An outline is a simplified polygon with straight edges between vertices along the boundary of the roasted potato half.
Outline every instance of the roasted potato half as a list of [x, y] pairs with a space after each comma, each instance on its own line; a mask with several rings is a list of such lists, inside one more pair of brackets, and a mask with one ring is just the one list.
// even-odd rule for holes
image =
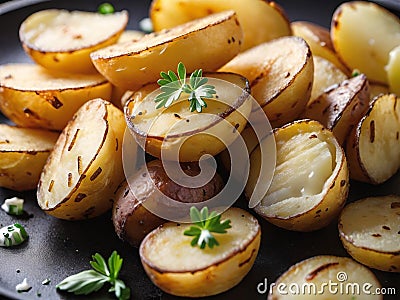
[[393, 94], [387, 94], [377, 97], [371, 104], [369, 110], [366, 114], [352, 131], [347, 142], [346, 148], [346, 152], [349, 162], [351, 179], [354, 179], [374, 184], [379, 184], [387, 180], [395, 174], [400, 169], [400, 122], [399, 118], [400, 114], [400, 102], [397, 96]]
[[[165, 159], [185, 162], [198, 161], [204, 154], [217, 155], [236, 139], [246, 125], [253, 104], [249, 95], [249, 88], [247, 79], [237, 74], [229, 73], [215, 73], [205, 73], [204, 77], [209, 77], [209, 83], [215, 85], [218, 98], [206, 99], [207, 107], [202, 109], [202, 113], [190, 112], [187, 98], [182, 96], [167, 108], [157, 109], [154, 100], [158, 93], [151, 93], [157, 89], [157, 84], [148, 85], [137, 91], [125, 105], [125, 115], [130, 129], [141, 146], [148, 153], [160, 159], [163, 154]], [[219, 81], [211, 83], [211, 77]]]
[[323, 58], [329, 61], [342, 71], [344, 74], [349, 75], [350, 71], [341, 61], [338, 56], [334, 48], [331, 40], [330, 33], [328, 29], [313, 23], [304, 21], [297, 21], [291, 23], [291, 27], [294, 35], [303, 38], [307, 43], [310, 46], [313, 56], [318, 56]]
[[0, 109], [4, 115], [16, 124], [23, 127], [32, 127], [56, 130], [62, 130], [67, 124], [74, 114], [83, 104], [89, 100], [99, 97], [110, 99], [112, 90], [111, 84], [106, 81], [101, 75], [74, 75], [49, 71], [35, 64], [11, 64], [0, 66]]
[[400, 236], [399, 231], [400, 201], [400, 197], [396, 196], [388, 196], [384, 197], [374, 197], [362, 199], [347, 205], [341, 213], [338, 226], [342, 243], [350, 255], [356, 260], [363, 264], [376, 269], [392, 272], [400, 272]]
[[221, 0], [217, 1], [209, 0], [202, 1], [180, 0], [153, 0], [150, 11], [150, 15], [153, 25], [155, 31], [172, 28], [173, 27], [192, 20], [206, 16], [212, 13], [229, 10], [233, 10], [237, 13], [240, 24], [243, 29], [244, 39], [240, 50], [244, 50], [279, 37], [291, 35], [291, 31], [290, 24], [286, 15], [282, 8], [274, 2], [270, 1], [250, 0], [245, 1], [239, 0]]
[[[220, 192], [223, 187], [223, 182], [221, 177], [216, 173], [212, 179], [204, 186], [196, 188], [189, 188], [181, 186], [168, 177], [160, 160], [153, 160], [147, 164], [146, 169], [142, 168], [130, 179], [121, 186], [116, 194], [116, 200], [113, 206], [112, 218], [115, 230], [118, 236], [132, 245], [138, 247], [145, 236], [150, 232], [166, 221], [149, 211], [142, 203], [149, 200], [158, 202], [163, 199], [153, 199], [158, 195], [152, 192], [157, 188], [165, 195], [177, 201], [187, 203], [194, 203], [206, 201]], [[197, 163], [185, 163], [180, 165], [182, 169], [188, 176], [196, 176], [200, 173], [200, 169]], [[137, 199], [135, 195], [145, 195], [144, 199]], [[135, 193], [130, 189], [136, 189]]]
[[58, 137], [58, 133], [36, 129], [21, 128], [0, 123], [0, 186], [10, 189], [19, 191], [30, 190], [36, 188], [41, 173], [47, 159]]
[[314, 69], [312, 55], [310, 49], [305, 41], [298, 37], [283, 37], [257, 46], [241, 53], [220, 69], [220, 71], [238, 73], [245, 77], [250, 81], [251, 91], [253, 96], [263, 108], [272, 126], [275, 127], [280, 126], [294, 120], [303, 110], [310, 97], [313, 81], [313, 73]]
[[164, 291], [174, 295], [186, 297], [197, 297], [215, 295], [223, 292], [238, 284], [250, 270], [256, 258], [260, 244], [261, 232], [257, 219], [247, 212], [238, 208], [229, 208], [222, 216], [222, 220], [230, 219], [232, 228], [228, 229], [226, 234], [214, 234], [220, 245], [218, 247], [202, 249], [190, 245], [193, 237], [185, 236], [184, 231], [189, 228], [190, 224], [165, 223], [149, 234], [143, 241], [140, 247], [140, 255], [143, 266], [153, 283]]
[[339, 84], [348, 78], [345, 73], [344, 73], [331, 62], [319, 56], [313, 55], [314, 65], [314, 77], [312, 90], [310, 99], [307, 105], [309, 105], [315, 100], [329, 88], [333, 85]]
[[327, 128], [333, 132], [341, 145], [343, 145], [348, 135], [354, 126], [356, 126], [360, 120], [365, 114], [368, 109], [370, 98], [368, 81], [365, 75], [361, 74], [361, 75], [351, 78], [342, 82], [338, 85], [333, 87], [325, 92], [307, 106], [302, 116], [305, 118], [316, 120], [320, 122]]
[[[378, 294], [376, 289], [381, 288], [380, 282], [369, 269], [346, 257], [340, 257], [325, 255], [320, 255], [304, 260], [294, 265], [278, 278], [268, 296], [268, 300], [299, 299], [328, 299], [332, 300], [336, 299], [340, 300], [344, 299], [371, 300], [382, 300], [383, 296]], [[299, 292], [295, 295], [297, 287]], [[340, 287], [343, 287], [342, 292], [340, 292]]]
[[[349, 176], [346, 158], [342, 149], [333, 134], [319, 123], [311, 120], [299, 120], [280, 128], [276, 129], [274, 133], [277, 150], [276, 166], [271, 185], [259, 204], [254, 208], [256, 212], [270, 222], [282, 228], [298, 231], [310, 231], [319, 229], [329, 224], [339, 213], [346, 201], [349, 187]], [[252, 187], [256, 186], [253, 181], [257, 180], [261, 164], [260, 148], [258, 146], [250, 156], [250, 176], [245, 191], [247, 198], [253, 193]]]
[[29, 16], [21, 25], [19, 32], [20, 39], [24, 49], [29, 56], [36, 62], [46, 68], [63, 72], [80, 73], [92, 73], [96, 72], [89, 55], [94, 51], [117, 42], [121, 34], [128, 22], [128, 13], [124, 11], [111, 14], [102, 14], [90, 12], [76, 11], [71, 12], [64, 10], [49, 9], [37, 12]]
[[99, 215], [111, 208], [117, 187], [124, 177], [122, 162], [121, 145], [126, 126], [122, 112], [107, 101], [100, 99], [94, 99], [84, 104], [77, 112], [60, 135], [45, 165], [39, 181], [37, 195], [38, 203], [42, 210], [51, 215], [61, 219], [72, 220], [91, 218]]
[[200, 68], [204, 71], [212, 71], [216, 70], [231, 59], [239, 52], [243, 34], [235, 12], [231, 11], [226, 11], [180, 25], [171, 29], [147, 35], [137, 41], [118, 44], [96, 51], [91, 54], [92, 61], [100, 73], [116, 86], [129, 90], [137, 90], [145, 84], [156, 82], [159, 78], [161, 71], [175, 70], [179, 62], [183, 62], [189, 73]]
[[358, 69], [367, 76], [369, 80], [384, 83], [388, 83], [388, 79], [385, 68], [389, 60], [389, 54], [391, 50], [400, 45], [400, 22], [399, 18], [382, 7], [372, 2], [360, 1], [353, 1], [341, 4], [334, 13], [331, 25], [331, 36], [335, 50], [344, 63], [351, 69]]

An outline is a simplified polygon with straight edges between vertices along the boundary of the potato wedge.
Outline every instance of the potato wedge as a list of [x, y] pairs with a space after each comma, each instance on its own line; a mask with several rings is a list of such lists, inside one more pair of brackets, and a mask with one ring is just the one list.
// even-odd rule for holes
[[124, 177], [122, 163], [121, 144], [126, 126], [122, 112], [107, 101], [100, 99], [94, 99], [84, 104], [77, 112], [61, 134], [53, 150], [46, 163], [38, 185], [37, 197], [39, 206], [47, 213], [60, 219], [75, 220], [90, 218], [100, 215], [111, 208], [117, 187]]
[[250, 270], [256, 258], [260, 244], [261, 230], [256, 218], [244, 210], [237, 208], [229, 208], [222, 216], [222, 220], [230, 218], [232, 228], [228, 229], [226, 234], [214, 234], [220, 245], [211, 249], [207, 248], [202, 250], [198, 247], [191, 247], [191, 241], [193, 237], [186, 236], [182, 233], [191, 226], [189, 224], [165, 223], [152, 232], [143, 240], [139, 251], [143, 267], [153, 283], [166, 292], [174, 295], [186, 297], [197, 297], [214, 295], [226, 291], [239, 283]]
[[314, 77], [312, 90], [310, 99], [307, 105], [309, 105], [328, 89], [330, 86], [339, 84], [348, 78], [345, 73], [344, 73], [331, 62], [319, 56], [313, 55], [314, 65]]
[[333, 132], [341, 145], [343, 145], [347, 136], [352, 129], [365, 114], [368, 109], [370, 99], [369, 90], [369, 84], [365, 75], [360, 75], [344, 81], [337, 86], [334, 86], [308, 105], [302, 116], [305, 118], [309, 118], [321, 122], [325, 127]]
[[172, 29], [147, 35], [138, 41], [114, 45], [91, 53], [92, 60], [98, 71], [116, 86], [129, 90], [136, 90], [146, 84], [156, 82], [160, 77], [160, 71], [175, 70], [179, 62], [184, 62], [188, 73], [200, 68], [204, 71], [212, 71], [216, 70], [235, 56], [239, 51], [243, 36], [242, 31], [234, 11], [226, 11], [221, 13], [211, 15], [207, 17], [183, 24]]
[[400, 122], [399, 118], [400, 114], [400, 102], [397, 96], [393, 94], [385, 94], [374, 99], [374, 100], [366, 114], [352, 131], [347, 142], [346, 149], [346, 154], [349, 160], [350, 174], [350, 178], [374, 184], [380, 184], [392, 177], [400, 169], [400, 141], [399, 143]]
[[[289, 21], [284, 11], [277, 3], [269, 1], [251, 0], [244, 1], [240, 0], [221, 0], [217, 1], [211, 0], [196, 1], [186, 0], [154, 0], [151, 5], [150, 14], [155, 32], [164, 29], [168, 29], [186, 22], [206, 16], [212, 13], [229, 10], [233, 10], [237, 13], [239, 21], [243, 29], [244, 39], [241, 48], [242, 51], [257, 45], [279, 37], [291, 35], [291, 30]], [[254, 30], [258, 28], [263, 30]]]
[[332, 300], [336, 299], [379, 300], [383, 299], [382, 295], [379, 295], [377, 289], [381, 287], [380, 283], [373, 273], [369, 269], [346, 257], [340, 257], [325, 255], [320, 255], [304, 260], [291, 267], [282, 275], [276, 281], [268, 298], [269, 300], [298, 299], [328, 299]]
[[0, 66], [0, 109], [5, 116], [18, 125], [24, 127], [32, 127], [56, 130], [62, 130], [67, 124], [77, 110], [86, 102], [94, 98], [101, 97], [110, 100], [112, 87], [101, 75], [74, 75], [49, 71], [37, 65], [20, 63], [22, 64], [11, 64]]
[[390, 86], [390, 91], [398, 95], [400, 95], [400, 45], [395, 48], [389, 53], [389, 60], [387, 65], [385, 69], [386, 69], [388, 78], [389, 88]]
[[129, 127], [142, 148], [148, 153], [158, 158], [163, 154], [165, 159], [183, 162], [198, 161], [204, 154], [216, 155], [230, 145], [247, 124], [247, 120], [252, 108], [252, 102], [249, 96], [249, 88], [247, 79], [237, 74], [229, 73], [215, 73], [203, 74], [209, 79], [208, 83], [216, 87], [218, 98], [206, 99], [207, 107], [203, 109], [202, 113], [190, 112], [187, 99], [183, 95], [166, 109], [157, 109], [154, 99], [158, 93], [156, 84], [147, 85], [134, 94], [125, 106], [125, 114]]
[[389, 54], [392, 49], [400, 45], [400, 22], [399, 18], [382, 7], [372, 2], [356, 1], [342, 3], [334, 13], [331, 25], [331, 36], [335, 50], [346, 65], [351, 69], [358, 69], [367, 76], [369, 80], [384, 83], [388, 83], [388, 79], [385, 68], [389, 60]]
[[384, 197], [374, 197], [362, 199], [347, 205], [341, 213], [338, 226], [342, 243], [348, 252], [354, 259], [367, 266], [384, 271], [395, 272], [400, 272], [400, 236], [399, 231], [400, 201], [400, 197], [396, 196], [388, 196]]
[[[260, 215], [273, 224], [286, 229], [298, 231], [310, 231], [319, 229], [327, 225], [337, 216], [344, 205], [347, 197], [349, 186], [349, 176], [346, 158], [342, 149], [333, 134], [319, 123], [311, 120], [300, 120], [287, 125], [274, 131], [275, 140], [277, 148], [277, 161], [271, 185], [262, 200], [254, 209]], [[250, 176], [245, 191], [247, 198], [252, 194], [255, 180], [257, 180], [261, 163], [260, 149], [258, 146], [250, 155]]]
[[43, 130], [22, 128], [11, 126], [4, 124], [0, 124], [0, 186], [10, 189], [19, 191], [30, 190], [36, 188], [41, 173], [47, 159], [58, 137], [58, 133]]
[[117, 42], [121, 34], [128, 22], [128, 13], [125, 11], [105, 15], [97, 13], [77, 11], [70, 12], [65, 10], [50, 9], [37, 12], [29, 16], [21, 25], [19, 32], [19, 36], [25, 51], [34, 61], [45, 68], [64, 72], [79, 73], [95, 73], [96, 71], [89, 56], [91, 52]]
[[241, 53], [220, 69], [220, 71], [238, 73], [245, 77], [250, 81], [251, 90], [253, 96], [263, 108], [272, 126], [275, 127], [280, 126], [294, 120], [303, 110], [310, 97], [313, 80], [313, 73], [314, 69], [312, 55], [310, 49], [305, 41], [298, 37], [283, 37], [257, 46]]
[[[158, 202], [164, 200], [160, 199], [154, 199], [158, 194], [153, 193], [155, 188], [159, 189], [163, 194], [177, 201], [187, 203], [195, 203], [205, 201], [213, 197], [221, 191], [223, 187], [223, 183], [222, 179], [218, 173], [205, 185], [197, 188], [189, 188], [181, 186], [168, 177], [160, 160], [153, 160], [147, 164], [147, 167], [141, 169], [131, 178], [129, 178], [129, 186], [127, 181], [121, 186], [116, 194], [116, 200], [114, 203], [112, 217], [115, 230], [118, 236], [132, 245], [138, 247], [145, 236], [160, 225], [167, 221], [148, 211], [144, 203], [149, 200]], [[196, 176], [201, 172], [198, 163], [186, 163], [180, 165], [184, 173], [190, 176]], [[144, 199], [137, 199], [134, 195], [145, 195]], [[134, 192], [130, 189], [136, 189]]]
[[297, 21], [291, 23], [291, 27], [294, 35], [303, 38], [307, 43], [310, 47], [313, 56], [318, 56], [323, 58], [329, 61], [342, 71], [345, 75], [350, 75], [350, 71], [347, 66], [342, 63], [334, 49], [331, 39], [329, 30], [323, 27], [313, 23], [304, 21]]

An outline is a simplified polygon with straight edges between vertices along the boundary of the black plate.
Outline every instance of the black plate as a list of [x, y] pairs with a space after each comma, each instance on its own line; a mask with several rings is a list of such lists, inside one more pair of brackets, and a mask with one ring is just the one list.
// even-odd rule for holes
[[[164, 293], [152, 284], [142, 269], [137, 249], [130, 247], [119, 240], [115, 235], [109, 214], [92, 220], [77, 222], [69, 222], [56, 219], [45, 214], [37, 206], [34, 192], [26, 193], [18, 193], [0, 188], [0, 200], [17, 195], [27, 200], [25, 208], [31, 218], [17, 220], [26, 227], [30, 235], [29, 241], [18, 247], [12, 248], [0, 248], [0, 295], [13, 299], [38, 299], [37, 292], [41, 293], [41, 299], [114, 299], [105, 289], [89, 297], [79, 297], [66, 293], [56, 292], [55, 285], [67, 276], [88, 268], [91, 255], [97, 252], [108, 257], [113, 250], [117, 250], [124, 259], [121, 277], [132, 289], [132, 299], [173, 299], [177, 298]], [[265, 299], [267, 295], [262, 295], [257, 292], [257, 285], [267, 279], [270, 284], [294, 263], [312, 256], [325, 254], [329, 255], [348, 256], [341, 244], [335, 222], [328, 227], [313, 233], [299, 233], [287, 231], [276, 227], [260, 219], [262, 226], [262, 241], [260, 251], [254, 266], [250, 272], [240, 284], [227, 292], [210, 299]], [[51, 1], [22, 8], [3, 14], [0, 7], [0, 64], [30, 61], [19, 44], [18, 35], [19, 25], [27, 16], [36, 11], [48, 8], [59, 8], [89, 10], [94, 10], [102, 1]], [[328, 27], [333, 11], [341, 1], [282, 0], [278, 1], [286, 10], [291, 20], [309, 20]], [[349, 201], [372, 195], [400, 194], [400, 174], [398, 174], [384, 185], [378, 187], [352, 182]], [[117, 9], [128, 9], [130, 13], [129, 28], [136, 29], [139, 20], [147, 16], [150, 0], [134, 2], [127, 1], [113, 1]], [[398, 296], [400, 293], [400, 275], [373, 270], [383, 287], [396, 287]], [[15, 285], [21, 282], [25, 276], [33, 287], [28, 293], [19, 294], [15, 292]], [[16, 219], [0, 211], [0, 226], [12, 224]], [[48, 277], [52, 282], [45, 286], [40, 283]], [[396, 296], [387, 296], [386, 299], [400, 299]], [[239, 199], [237, 206], [245, 206]], [[1, 121], [5, 121], [3, 116]]]

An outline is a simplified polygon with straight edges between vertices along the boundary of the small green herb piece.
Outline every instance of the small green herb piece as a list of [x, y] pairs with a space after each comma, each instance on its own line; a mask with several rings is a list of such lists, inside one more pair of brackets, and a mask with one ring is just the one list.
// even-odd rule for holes
[[98, 12], [101, 14], [110, 14], [114, 13], [115, 10], [112, 4], [108, 3], [104, 3], [100, 4], [98, 8]]
[[130, 299], [130, 290], [122, 280], [118, 279], [119, 272], [122, 266], [123, 260], [115, 250], [113, 252], [108, 260], [108, 265], [101, 255], [97, 253], [92, 256], [93, 260], [89, 262], [93, 269], [91, 270], [86, 270], [70, 276], [66, 278], [57, 285], [56, 288], [70, 292], [72, 292], [77, 295], [86, 295], [99, 290], [103, 287], [104, 283], [108, 282], [112, 285], [108, 292], [114, 292], [118, 300], [126, 300]]
[[214, 211], [209, 214], [207, 207], [203, 207], [200, 212], [196, 207], [190, 207], [190, 214], [191, 220], [194, 224], [188, 230], [184, 231], [184, 235], [189, 236], [195, 236], [191, 242], [191, 246], [198, 246], [203, 250], [207, 244], [209, 248], [213, 248], [214, 246], [218, 246], [219, 244], [215, 237], [210, 233], [217, 233], [222, 234], [227, 233], [227, 229], [231, 228], [230, 221], [229, 219], [221, 222], [221, 215], [219, 215]]
[[0, 246], [9, 247], [18, 245], [24, 242], [28, 237], [28, 235], [23, 226], [18, 223], [14, 223], [16, 224], [6, 226], [0, 229]]
[[5, 201], [1, 206], [1, 208], [9, 214], [12, 215], [22, 215], [24, 211], [23, 210], [24, 200], [16, 197], [12, 197], [14, 198], [6, 199]]
[[360, 70], [356, 69], [353, 69], [351, 76], [351, 77], [355, 77], [361, 74]]
[[208, 79], [202, 77], [202, 70], [200, 69], [194, 71], [190, 76], [189, 83], [186, 83], [186, 69], [183, 63], [179, 62], [177, 69], [177, 74], [170, 70], [167, 72], [161, 72], [159, 76], [163, 77], [157, 81], [160, 86], [162, 93], [158, 94], [154, 100], [157, 104], [156, 109], [163, 107], [167, 108], [184, 93], [189, 95], [190, 109], [191, 112], [196, 111], [200, 113], [203, 107], [208, 107], [204, 99], [205, 98], [212, 98], [216, 93], [215, 86], [206, 84]]

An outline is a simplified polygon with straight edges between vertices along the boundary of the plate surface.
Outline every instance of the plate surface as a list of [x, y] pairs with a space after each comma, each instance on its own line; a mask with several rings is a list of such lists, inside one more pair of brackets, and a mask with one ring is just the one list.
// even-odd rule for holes
[[[179, 299], [164, 293], [154, 286], [143, 271], [137, 250], [120, 241], [114, 232], [110, 214], [92, 220], [77, 222], [69, 222], [56, 219], [45, 214], [37, 206], [34, 192], [18, 193], [0, 188], [0, 202], [9, 197], [18, 196], [26, 199], [25, 209], [31, 217], [17, 220], [27, 229], [30, 236], [29, 241], [18, 247], [12, 248], [0, 248], [0, 298], [21, 299], [115, 299], [104, 289], [89, 297], [79, 297], [66, 293], [56, 292], [55, 285], [67, 276], [88, 268], [91, 255], [98, 252], [107, 258], [114, 249], [125, 259], [120, 276], [132, 289], [132, 299]], [[262, 226], [262, 244], [255, 264], [250, 272], [240, 284], [227, 292], [208, 299], [265, 299], [266, 295], [257, 292], [257, 284], [266, 282], [271, 283], [294, 263], [312, 256], [325, 254], [329, 255], [348, 256], [338, 237], [338, 231], [335, 223], [324, 229], [311, 233], [296, 233], [277, 228], [260, 219]], [[0, 64], [15, 62], [26, 62], [30, 61], [21, 48], [18, 38], [18, 29], [20, 24], [27, 16], [36, 11], [48, 8], [62, 8], [94, 11], [102, 1], [84, 1], [50, 1], [18, 9], [2, 15], [0, 10]], [[333, 12], [337, 5], [344, 1], [284, 0], [277, 1], [285, 8], [290, 20], [306, 20], [315, 22], [328, 27]], [[352, 182], [349, 201], [372, 195], [400, 194], [400, 173], [386, 183], [378, 187]], [[128, 9], [130, 13], [129, 29], [137, 29], [139, 20], [147, 16], [150, 0], [142, 1], [120, 1], [114, 1], [117, 10]], [[395, 287], [400, 294], [400, 274], [387, 273], [373, 270], [383, 287]], [[21, 282], [25, 277], [33, 287], [29, 292], [20, 294], [15, 292], [15, 285]], [[13, 223], [16, 219], [0, 211], [0, 225], [4, 226]], [[42, 281], [47, 278], [51, 280], [50, 285], [41, 285]], [[398, 299], [399, 295], [386, 297], [385, 299]], [[239, 199], [237, 206], [245, 207], [244, 203]], [[5, 118], [1, 117], [0, 122], [6, 122]]]

